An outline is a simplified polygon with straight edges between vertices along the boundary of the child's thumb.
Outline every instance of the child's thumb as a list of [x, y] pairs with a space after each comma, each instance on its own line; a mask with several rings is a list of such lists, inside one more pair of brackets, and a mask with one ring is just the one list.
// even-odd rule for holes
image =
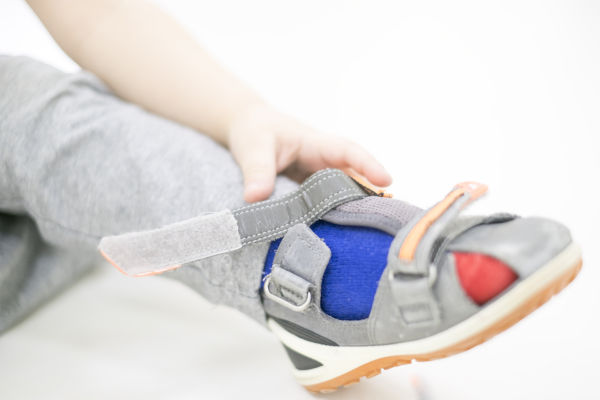
[[275, 155], [275, 146], [273, 138], [268, 136], [258, 136], [249, 142], [234, 155], [241, 168], [244, 178], [244, 199], [248, 202], [254, 202], [266, 199], [273, 191], [276, 174]]

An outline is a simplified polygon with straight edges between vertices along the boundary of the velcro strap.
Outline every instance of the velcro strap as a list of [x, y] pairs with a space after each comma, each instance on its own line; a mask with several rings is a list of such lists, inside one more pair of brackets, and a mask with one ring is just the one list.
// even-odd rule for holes
[[156, 274], [179, 267], [183, 264], [239, 249], [242, 245], [274, 240], [285, 235], [289, 228], [297, 224], [311, 224], [326, 212], [340, 204], [367, 196], [361, 186], [341, 171], [334, 169], [326, 169], [313, 174], [295, 191], [280, 198], [261, 202], [246, 206], [232, 212], [228, 210], [207, 214], [152, 230], [136, 232], [102, 238], [98, 248], [104, 257], [123, 273], [133, 276], [143, 276]]
[[99, 249], [103, 256], [114, 266], [123, 273], [133, 276], [144, 276], [161, 273], [181, 266], [182, 264], [238, 249], [242, 246], [241, 239], [237, 230], [237, 223], [229, 209], [220, 212], [208, 214], [163, 227], [159, 229], [129, 233], [123, 235], [103, 237], [99, 245]]
[[[319, 302], [320, 294], [320, 286], [323, 274], [329, 262], [331, 251], [323, 241], [305, 224], [297, 224], [289, 230], [281, 242], [274, 259], [272, 271], [265, 281], [265, 293], [267, 297], [295, 311], [301, 311], [309, 305], [310, 297], [309, 289], [312, 289], [314, 294], [313, 299]], [[300, 303], [305, 303], [303, 307], [298, 308]]]
[[283, 236], [291, 226], [301, 223], [309, 225], [316, 221], [323, 214], [340, 204], [367, 196], [364, 190], [351, 178], [341, 171], [336, 169], [325, 169], [314, 174], [305, 181], [297, 190], [278, 199], [252, 204], [234, 211], [233, 213], [237, 221], [243, 245], [264, 241], [271, 241]]
[[435, 242], [442, 232], [459, 214], [468, 204], [477, 199], [486, 192], [488, 186], [472, 182], [460, 183], [440, 202], [428, 210], [420, 217], [415, 219], [399, 233], [401, 245], [397, 255], [400, 261], [397, 265], [397, 269], [403, 273], [421, 275], [427, 274], [431, 261], [431, 251]]
[[424, 325], [431, 326], [440, 323], [440, 310], [432, 289], [436, 279], [437, 270], [431, 259], [432, 250], [436, 241], [444, 230], [457, 216], [463, 208], [473, 200], [481, 196], [488, 188], [484, 185], [473, 183], [460, 184], [441, 201], [427, 211], [416, 217], [399, 232], [392, 243], [388, 254], [389, 282], [392, 293], [399, 311], [405, 324], [410, 325]]

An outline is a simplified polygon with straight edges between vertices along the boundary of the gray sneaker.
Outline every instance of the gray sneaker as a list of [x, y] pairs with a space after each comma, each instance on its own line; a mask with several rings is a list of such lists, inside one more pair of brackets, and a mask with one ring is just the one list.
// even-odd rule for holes
[[[313, 233], [307, 224], [296, 224], [285, 234], [274, 259], [272, 272], [267, 276], [263, 289], [264, 308], [268, 316], [268, 325], [281, 341], [293, 365], [293, 372], [298, 381], [310, 391], [326, 392], [358, 382], [363, 377], [371, 377], [393, 366], [441, 358], [469, 349], [506, 329], [534, 310], [563, 288], [575, 277], [581, 266], [580, 248], [573, 243], [568, 230], [558, 223], [543, 218], [521, 218], [507, 214], [497, 214], [485, 217], [461, 217], [458, 212], [485, 191], [485, 186], [472, 183], [458, 186], [443, 200], [428, 210], [419, 212], [406, 223], [407, 205], [395, 200], [372, 196], [339, 205], [321, 218], [333, 223], [369, 226], [396, 235], [388, 254], [388, 263], [381, 277], [370, 315], [365, 320], [349, 321], [335, 319], [323, 312], [320, 300], [322, 276], [328, 264], [330, 252], [326, 244]], [[484, 254], [506, 263], [518, 275], [517, 280], [499, 295], [482, 305], [478, 305], [466, 295], [458, 280], [453, 252]]]
[[[265, 279], [261, 293], [268, 326], [281, 341], [291, 361], [293, 372], [299, 383], [314, 392], [326, 392], [358, 382], [363, 377], [371, 377], [390, 367], [444, 357], [469, 349], [506, 329], [530, 313], [567, 285], [577, 274], [582, 264], [581, 251], [562, 224], [543, 218], [523, 218], [504, 213], [487, 216], [460, 216], [461, 210], [487, 190], [483, 184], [471, 183], [457, 185], [443, 200], [425, 211], [392, 199], [337, 170], [327, 169], [310, 176], [296, 191], [281, 198], [253, 204], [237, 210], [211, 214], [190, 222], [199, 237], [219, 238], [207, 245], [199, 239], [191, 253], [186, 249], [179, 264], [234, 250], [249, 244], [283, 238], [275, 255], [272, 270]], [[321, 284], [331, 253], [328, 247], [309, 227], [318, 219], [337, 224], [373, 227], [394, 236], [369, 316], [361, 320], [342, 320], [331, 317], [321, 309]], [[141, 276], [163, 271], [178, 266], [153, 249], [153, 243], [177, 242], [179, 233], [190, 227], [183, 223], [169, 229], [102, 239], [100, 249], [111, 262], [129, 274]], [[516, 274], [516, 279], [498, 295], [483, 304], [476, 303], [466, 294], [457, 277], [456, 253], [489, 257], [506, 265]]]

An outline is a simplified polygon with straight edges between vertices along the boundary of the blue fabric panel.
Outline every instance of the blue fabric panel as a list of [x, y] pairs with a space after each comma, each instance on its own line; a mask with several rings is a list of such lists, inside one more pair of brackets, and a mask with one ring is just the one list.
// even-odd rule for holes
[[[311, 226], [314, 232], [325, 241], [333, 254], [323, 276], [321, 306], [324, 312], [335, 318], [343, 320], [356, 320], [368, 318], [381, 275], [387, 263], [387, 253], [393, 239], [391, 235], [373, 228], [337, 225], [323, 221], [318, 221]], [[282, 239], [279, 239], [271, 243], [265, 262], [264, 277], [270, 272], [275, 254]]]

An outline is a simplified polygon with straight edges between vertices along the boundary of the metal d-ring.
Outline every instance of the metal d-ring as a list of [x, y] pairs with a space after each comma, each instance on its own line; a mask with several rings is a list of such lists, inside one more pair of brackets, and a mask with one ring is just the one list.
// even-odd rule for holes
[[307, 297], [303, 304], [297, 305], [293, 304], [274, 294], [270, 291], [269, 286], [271, 279], [271, 275], [268, 275], [265, 279], [264, 285], [263, 289], [266, 296], [268, 298], [279, 304], [283, 305], [293, 311], [300, 312], [304, 311], [310, 304], [312, 299], [312, 296], [310, 291], [307, 292]]

